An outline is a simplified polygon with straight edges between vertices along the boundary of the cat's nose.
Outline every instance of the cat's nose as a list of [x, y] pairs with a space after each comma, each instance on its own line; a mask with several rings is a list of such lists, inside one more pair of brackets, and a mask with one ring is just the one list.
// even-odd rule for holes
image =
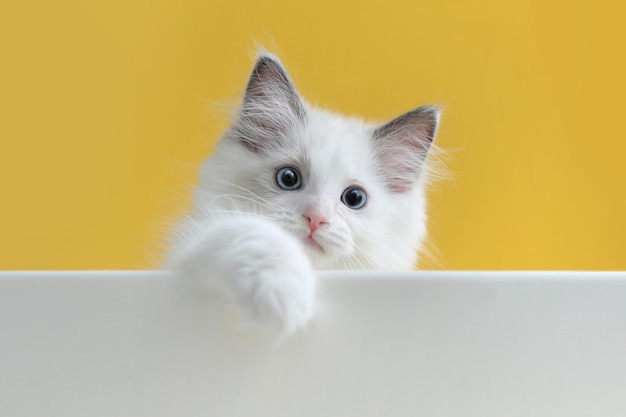
[[318, 229], [323, 225], [328, 223], [324, 217], [314, 214], [305, 214], [304, 216], [308, 223], [311, 233], [315, 232]]

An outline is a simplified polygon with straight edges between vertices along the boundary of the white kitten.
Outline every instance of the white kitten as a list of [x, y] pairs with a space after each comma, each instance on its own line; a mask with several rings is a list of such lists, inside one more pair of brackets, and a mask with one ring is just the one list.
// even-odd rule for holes
[[439, 109], [430, 106], [420, 107], [380, 126], [312, 107], [300, 97], [279, 60], [270, 54], [261, 53], [247, 84], [243, 102], [230, 128], [224, 134], [214, 153], [203, 164], [192, 213], [184, 219], [172, 238], [167, 267], [178, 269], [209, 284], [217, 284], [227, 289], [244, 312], [263, 323], [275, 326], [288, 333], [304, 325], [313, 315], [315, 280], [313, 269], [411, 269], [417, 261], [417, 254], [426, 232], [424, 189], [426, 181], [426, 157], [436, 133], [439, 119]]

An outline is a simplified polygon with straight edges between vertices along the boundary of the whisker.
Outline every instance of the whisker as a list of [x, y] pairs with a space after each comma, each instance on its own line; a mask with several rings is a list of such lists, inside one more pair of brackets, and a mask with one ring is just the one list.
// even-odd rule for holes
[[359, 269], [357, 264], [355, 262], [356, 259], [355, 259], [354, 255], [349, 255], [351, 256], [343, 257], [342, 259], [344, 263], [345, 266], [347, 266], [347, 269], [356, 270], [358, 270]]
[[286, 211], [284, 208], [277, 204], [269, 201], [263, 198], [257, 194], [250, 190], [246, 188], [230, 182], [218, 179], [217, 182], [218, 181], [224, 184], [229, 185], [248, 193], [254, 197], [256, 197], [259, 201], [264, 203], [271, 207], [284, 211]]
[[[372, 257], [368, 251], [364, 249], [359, 245], [355, 242], [353, 242], [354, 247], [360, 252], [361, 256], [363, 256], [367, 262], [368, 262], [372, 265], [376, 265], [378, 263], [374, 262], [373, 263]], [[364, 269], [368, 269], [370, 268], [365, 268], [360, 260], [359, 261], [359, 262], [363, 268]]]
[[[216, 196], [210, 201], [212, 202], [221, 198], [237, 198], [257, 204], [268, 208], [273, 210], [277, 210], [278, 208], [277, 206], [273, 206], [269, 203], [268, 203], [261, 201], [256, 200], [252, 198], [240, 195], [234, 194], [221, 194]], [[280, 210], [285, 211], [284, 209], [280, 208]]]
[[[235, 214], [239, 215], [244, 214], [249, 214], [247, 213], [243, 213], [240, 211], [230, 210], [216, 209], [212, 209], [212, 212], [220, 213]], [[272, 220], [276, 220], [276, 217], [270, 215], [266, 215], [258, 213], [253, 213], [255, 217], [266, 218], [264, 219]]]
[[363, 264], [361, 260], [355, 255], [352, 255], [353, 259], [353, 260], [360, 268], [364, 270], [367, 269]]

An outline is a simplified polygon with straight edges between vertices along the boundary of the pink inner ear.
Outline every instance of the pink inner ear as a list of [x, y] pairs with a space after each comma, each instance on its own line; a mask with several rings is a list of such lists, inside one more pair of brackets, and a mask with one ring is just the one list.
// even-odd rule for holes
[[425, 152], [422, 147], [416, 146], [414, 142], [410, 142], [403, 147], [398, 147], [380, 151], [379, 156], [381, 172], [385, 179], [388, 187], [392, 192], [402, 193], [409, 191], [417, 181], [423, 166], [425, 157]]
[[268, 147], [272, 146], [272, 143], [283, 138], [289, 131], [294, 124], [304, 122], [305, 118], [304, 108], [296, 91], [285, 70], [277, 59], [268, 55], [261, 55], [258, 60], [248, 82], [238, 122], [233, 127], [233, 131], [251, 152], [259, 152]]
[[264, 145], [271, 141], [281, 137], [285, 132], [286, 128], [280, 125], [277, 121], [262, 117], [247, 116], [245, 122], [248, 125], [246, 137], [243, 142], [250, 151], [257, 153], [261, 151]]
[[[418, 175], [420, 169], [408, 164], [402, 163], [401, 158], [398, 158], [397, 155], [391, 155], [388, 153], [382, 152], [380, 155], [382, 173], [386, 181], [388, 187], [392, 192], [403, 193], [410, 190]], [[398, 151], [397, 149], [392, 151], [392, 153]]]
[[380, 170], [386, 181], [389, 189], [393, 192], [401, 193], [409, 191], [417, 180], [435, 135], [438, 119], [438, 111], [435, 107], [426, 106], [414, 110], [405, 114], [378, 128], [374, 133], [374, 138], [377, 154], [380, 164]]

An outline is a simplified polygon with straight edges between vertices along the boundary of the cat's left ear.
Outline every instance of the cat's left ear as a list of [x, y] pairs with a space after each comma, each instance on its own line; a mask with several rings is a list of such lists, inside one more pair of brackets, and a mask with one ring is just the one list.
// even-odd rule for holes
[[440, 117], [440, 109], [435, 106], [423, 106], [404, 114], [377, 128], [373, 134], [374, 146], [380, 169], [380, 174], [385, 178], [388, 188], [394, 192], [400, 193], [409, 191], [417, 181], [422, 170], [426, 158], [437, 133]]
[[237, 136], [251, 151], [258, 152], [277, 144], [289, 137], [293, 129], [305, 120], [305, 112], [303, 104], [286, 70], [277, 58], [267, 53], [261, 53], [257, 61], [248, 81], [238, 121], [234, 127]]

